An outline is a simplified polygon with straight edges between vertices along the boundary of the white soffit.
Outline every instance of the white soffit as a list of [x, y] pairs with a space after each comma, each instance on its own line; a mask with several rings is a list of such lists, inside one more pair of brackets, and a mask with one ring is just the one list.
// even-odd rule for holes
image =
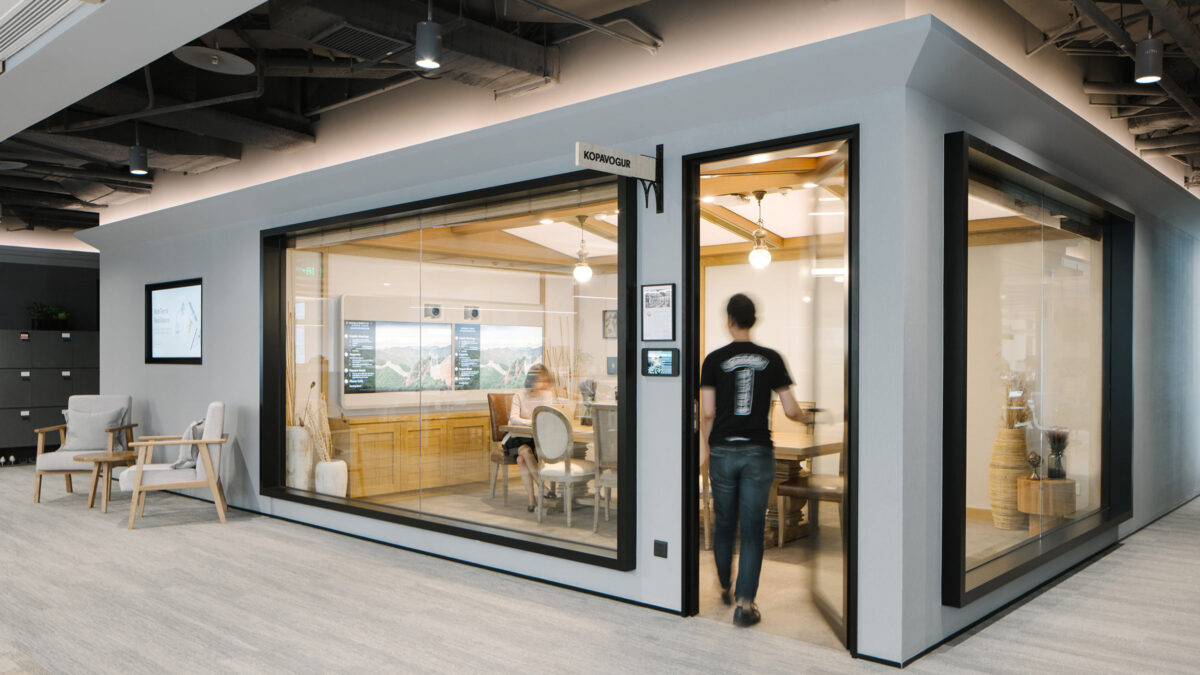
[[[81, 3], [77, 0], [69, 0], [77, 8], [6, 61], [0, 84], [0, 139], [6, 139], [214, 28], [261, 4], [260, 0], [205, 0], [201, 2], [164, 2], [160, 0], [109, 0], [100, 4]], [[25, 2], [0, 0], [0, 13]]]

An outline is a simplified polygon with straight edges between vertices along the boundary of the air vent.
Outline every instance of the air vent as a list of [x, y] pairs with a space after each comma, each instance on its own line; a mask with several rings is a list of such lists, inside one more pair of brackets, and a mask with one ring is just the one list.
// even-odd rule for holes
[[0, 16], [0, 61], [8, 59], [39, 37], [61, 20], [83, 4], [79, 0], [26, 0], [17, 4]]
[[400, 41], [343, 23], [313, 39], [314, 43], [323, 47], [368, 60], [382, 59], [390, 54], [398, 52], [408, 47], [409, 43]]

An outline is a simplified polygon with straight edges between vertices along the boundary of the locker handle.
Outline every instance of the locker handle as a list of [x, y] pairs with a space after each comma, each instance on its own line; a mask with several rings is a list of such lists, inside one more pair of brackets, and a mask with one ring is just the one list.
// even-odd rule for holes
[[66, 342], [69, 342], [71, 339], [71, 333], [69, 332], [65, 332], [61, 333], [61, 339]]
[[19, 412], [21, 419], [26, 420], [24, 419], [29, 419], [30, 415], [30, 411], [26, 410], [23, 410]]
[[61, 371], [61, 377], [64, 379], [71, 379], [71, 371], [67, 370], [68, 371]]
[[19, 334], [19, 340], [27, 342], [30, 341], [30, 333], [26, 332], [22, 332], [20, 333]]
[[31, 371], [20, 371], [20, 379], [23, 381], [29, 381], [31, 377]]

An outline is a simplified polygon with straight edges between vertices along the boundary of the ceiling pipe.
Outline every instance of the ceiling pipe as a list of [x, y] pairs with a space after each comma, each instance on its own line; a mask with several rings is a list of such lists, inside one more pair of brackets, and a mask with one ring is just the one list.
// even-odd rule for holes
[[539, 0], [519, 0], [525, 3], [560, 17], [566, 20], [588, 28], [594, 31], [643, 49], [652, 54], [656, 53], [661, 44], [660, 40], [658, 44], [647, 42], [612, 30], [606, 26], [587, 19]]
[[1142, 114], [1129, 121], [1129, 132], [1136, 135], [1148, 133], [1154, 131], [1188, 126], [1193, 120], [1191, 116], [1178, 113], [1165, 113], [1161, 115]]
[[[1136, 46], [1130, 35], [1110, 17], [1098, 7], [1094, 0], [1072, 0], [1077, 9], [1099, 27], [1118, 47], [1122, 49], [1127, 57], [1133, 60], [1136, 50]], [[1185, 90], [1168, 75], [1164, 73], [1162, 78], [1157, 84], [1188, 113], [1191, 123], [1200, 124], [1200, 106], [1189, 96]]]
[[100, 118], [86, 122], [72, 125], [58, 125], [45, 130], [51, 133], [66, 133], [77, 131], [89, 130], [109, 126], [123, 122], [172, 113], [181, 112], [235, 102], [260, 98], [265, 93], [265, 75], [260, 58], [257, 69], [256, 87], [253, 91], [173, 105], [145, 109], [137, 112]]
[[[654, 45], [656, 49], [661, 48], [664, 43], [662, 39], [647, 30], [628, 18], [622, 17], [603, 23], [603, 26], [610, 28], [618, 24], [628, 25], [630, 28], [644, 36], [646, 40]], [[596, 31], [589, 27], [578, 32], [558, 39], [551, 43], [557, 46]]]
[[1200, 133], [1187, 133], [1176, 135], [1144, 139], [1135, 139], [1135, 147], [1140, 150], [1160, 149], [1200, 144]]
[[415, 75], [349, 98], [342, 101], [306, 111], [303, 113], [306, 117], [310, 117], [341, 108], [408, 85], [423, 79], [425, 79], [420, 76]]
[[1085, 81], [1083, 85], [1084, 94], [1108, 95], [1153, 96], [1161, 95], [1152, 88], [1149, 88], [1144, 85], [1132, 83], [1106, 83]]
[[1177, 155], [1183, 155], [1200, 152], [1200, 143], [1197, 144], [1183, 145], [1175, 147], [1161, 148], [1140, 150], [1139, 153], [1142, 157], [1161, 157]]

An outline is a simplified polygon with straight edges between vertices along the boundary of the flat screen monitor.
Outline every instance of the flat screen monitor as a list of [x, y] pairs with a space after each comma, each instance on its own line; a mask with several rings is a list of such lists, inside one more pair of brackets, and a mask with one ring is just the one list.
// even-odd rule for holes
[[164, 283], [148, 284], [145, 288], [145, 363], [202, 364], [202, 280], [197, 278]]
[[522, 388], [529, 368], [542, 360], [542, 327], [459, 323], [402, 322], [346, 319], [343, 323], [343, 393], [347, 395], [395, 392], [497, 390]]

